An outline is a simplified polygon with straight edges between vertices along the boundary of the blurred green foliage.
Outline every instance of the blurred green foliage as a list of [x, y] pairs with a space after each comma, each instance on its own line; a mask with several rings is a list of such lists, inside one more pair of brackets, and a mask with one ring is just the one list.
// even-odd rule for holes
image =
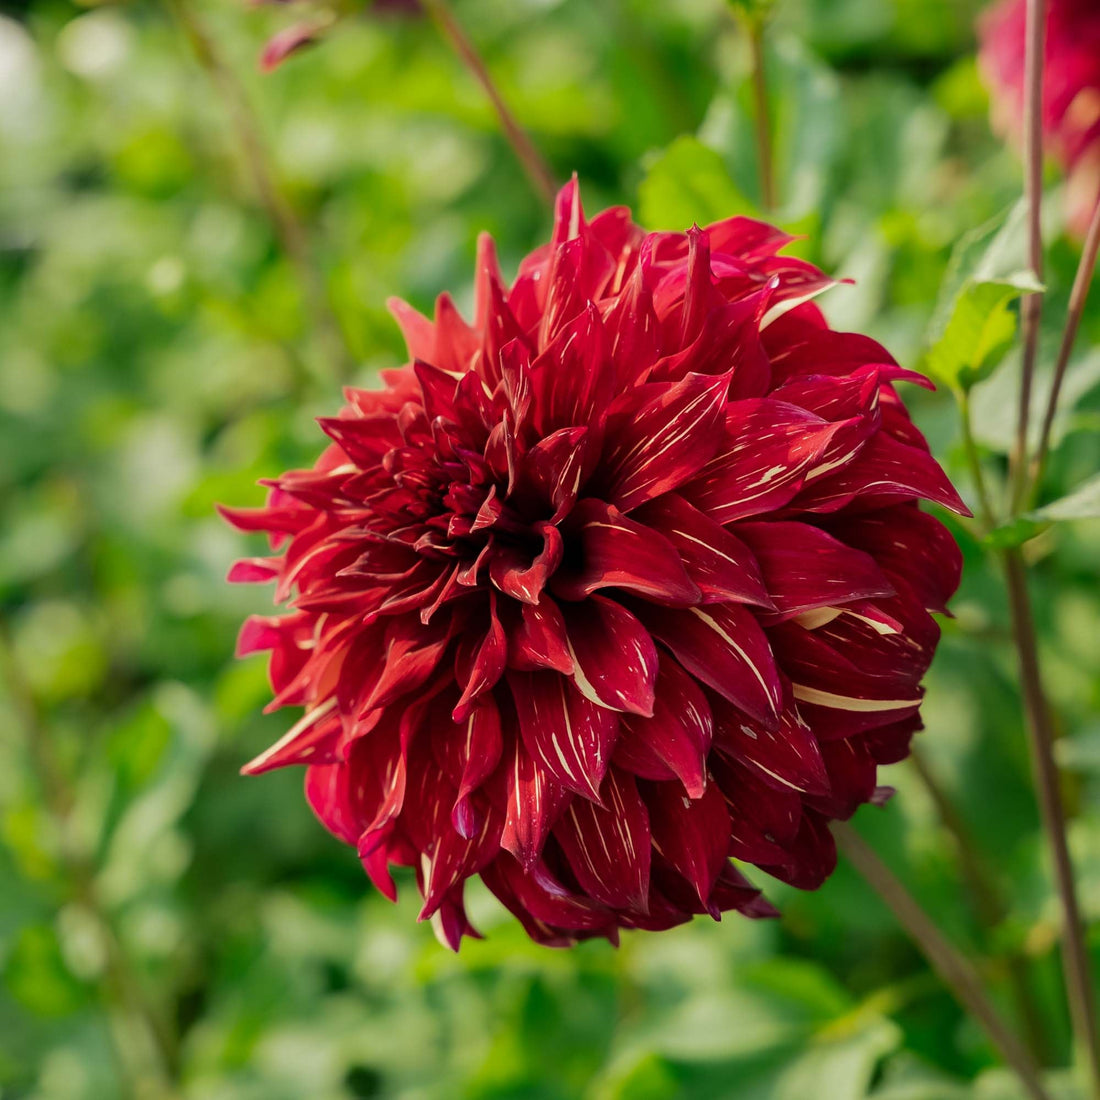
[[[476, 233], [492, 231], [508, 268], [545, 233], [548, 220], [502, 141], [483, 97], [425, 21], [359, 17], [262, 80], [254, 58], [286, 14], [209, 0], [79, 7], [63, 0], [31, 0], [0, 18], [0, 583], [9, 676], [0, 719], [0, 1097], [48, 1100], [184, 1097], [199, 1100], [505, 1100], [964, 1100], [1019, 1100], [990, 1050], [867, 889], [846, 866], [815, 896], [767, 884], [785, 919], [761, 925], [735, 919], [558, 953], [532, 947], [483, 890], [474, 890], [471, 913], [488, 938], [451, 957], [416, 920], [410, 883], [396, 908], [372, 893], [354, 858], [313, 821], [293, 772], [242, 780], [236, 769], [280, 734], [287, 719], [260, 715], [268, 693], [262, 660], [231, 661], [235, 627], [263, 596], [224, 585], [224, 569], [246, 546], [214, 517], [214, 502], [257, 503], [256, 479], [311, 460], [322, 443], [311, 417], [336, 408], [340, 381], [367, 383], [402, 350], [383, 303], [394, 292], [423, 307], [444, 287], [468, 302]], [[938, 295], [957, 240], [1012, 207], [1020, 188], [1018, 164], [991, 138], [972, 54], [973, 4], [957, 0], [777, 0], [767, 48], [783, 226], [806, 236], [795, 249], [856, 283], [825, 300], [834, 323], [871, 332], [911, 366], [923, 363]], [[727, 0], [458, 0], [455, 8], [558, 173], [580, 172], [588, 208], [629, 200], [649, 227], [681, 228], [760, 206], [745, 43]], [[899, 794], [886, 810], [864, 810], [858, 824], [955, 939], [979, 959], [1001, 1006], [1018, 1020], [1009, 961], [1020, 958], [1038, 1008], [1039, 1047], [1052, 1066], [1069, 1059], [1047, 870], [1034, 808], [1005, 611], [992, 564], [975, 533], [955, 522], [968, 570], [929, 683], [922, 751], [993, 870], [998, 898], [968, 896], [954, 845], [910, 765], [890, 769]], [[1087, 913], [1100, 918], [1100, 543], [1093, 486], [1071, 524], [1031, 526], [1044, 657], [1064, 739], [1060, 745]], [[1093, 304], [1070, 376], [1050, 482], [1060, 496], [1100, 469], [1100, 306]], [[974, 334], [963, 316], [947, 360], [969, 370], [978, 443], [995, 462], [1011, 445], [1016, 363], [990, 368], [990, 333]], [[232, 98], [237, 87], [251, 107], [264, 161], [302, 227], [340, 338], [324, 340], [315, 320], [329, 308], [312, 297], [259, 195]], [[1057, 181], [1052, 179], [1049, 325], [1042, 360], [1051, 363], [1077, 252], [1057, 226]], [[916, 394], [912, 405], [936, 452], [967, 486], [950, 397]], [[179, 23], [180, 11], [205, 29], [232, 83], [210, 80]], [[992, 941], [974, 918], [983, 901], [996, 915]], [[1015, 308], [1001, 293], [1002, 330]]]

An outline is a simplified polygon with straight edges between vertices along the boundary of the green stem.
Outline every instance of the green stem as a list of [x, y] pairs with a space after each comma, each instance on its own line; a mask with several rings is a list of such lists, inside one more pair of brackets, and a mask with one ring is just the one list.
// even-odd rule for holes
[[1062, 914], [1061, 948], [1067, 995], [1078, 1055], [1086, 1064], [1094, 1100], [1100, 1100], [1100, 1046], [1098, 1042], [1091, 970], [1067, 837], [1066, 820], [1054, 752], [1055, 732], [1041, 676], [1035, 627], [1023, 556], [1018, 548], [1004, 552], [1005, 572], [1031, 752], [1033, 772], [1044, 831], [1049, 847]]
[[[977, 922], [987, 933], [994, 934], [1008, 913], [1008, 905], [997, 882], [962, 816], [919, 749], [913, 748], [909, 759], [937, 811], [942, 825], [953, 841], [957, 852], [961, 876], [966, 884], [971, 907]], [[1006, 973], [1021, 1024], [1031, 1052], [1041, 1064], [1048, 1049], [1042, 1012], [1036, 1000], [1026, 961], [1016, 950], [1005, 956]]]
[[71, 900], [90, 915], [105, 949], [105, 965], [101, 986], [105, 1002], [112, 1013], [133, 1023], [143, 1048], [138, 1057], [116, 1036], [116, 1060], [131, 1079], [125, 1083], [136, 1097], [154, 1096], [166, 1100], [176, 1096], [172, 1082], [176, 1051], [172, 1036], [148, 1000], [130, 965], [106, 910], [98, 895], [94, 866], [70, 844], [68, 827], [75, 801], [71, 787], [53, 751], [53, 736], [31, 685], [23, 671], [8, 625], [0, 618], [0, 671], [12, 711], [24, 734], [26, 749], [47, 810], [53, 820], [60, 839], [60, 860], [67, 876]]
[[422, 4], [448, 42], [482, 88], [496, 112], [504, 134], [535, 190], [548, 205], [553, 203], [558, 188], [553, 172], [511, 110], [472, 41], [458, 21], [446, 0], [421, 0]]
[[[1025, 60], [1024, 150], [1025, 172], [1025, 197], [1028, 219], [1028, 248], [1029, 264], [1037, 279], [1043, 278], [1043, 260], [1041, 220], [1043, 155], [1042, 142], [1042, 117], [1046, 6], [1045, 0], [1027, 0]], [[1023, 355], [1016, 438], [1011, 460], [1010, 485], [1011, 510], [1014, 515], [1022, 504], [1026, 490], [1028, 467], [1028, 441], [1031, 397], [1039, 340], [1043, 296], [1040, 292], [1026, 295], [1022, 301]]]
[[765, 49], [765, 21], [762, 16], [748, 20], [748, 27], [751, 56], [756, 141], [762, 204], [766, 212], [774, 211], [777, 205], [774, 165], [774, 155], [768, 95]]
[[1056, 414], [1062, 386], [1076, 340], [1093, 279], [1100, 249], [1100, 198], [1098, 196], [1071, 293], [1066, 324], [1059, 352], [1032, 470], [1032, 489], [1035, 493], [1040, 489], [1048, 456], [1053, 422]]
[[997, 526], [996, 513], [986, 481], [981, 459], [973, 433], [971, 410], [968, 394], [960, 389], [956, 394], [960, 417], [962, 438], [967, 462], [978, 498], [978, 517], [987, 531]]
[[320, 346], [334, 378], [339, 381], [351, 376], [355, 363], [329, 299], [323, 274], [316, 265], [306, 228], [284, 195], [259, 119], [237, 74], [221, 54], [214, 36], [209, 32], [190, 0], [166, 0], [167, 5], [189, 41], [198, 63], [219, 95], [236, 134], [237, 143], [256, 194], [282, 250], [295, 273]]
[[1031, 1100], [1052, 1100], [1040, 1081], [1038, 1071], [1028, 1051], [1003, 1020], [987, 996], [978, 973], [967, 959], [955, 948], [882, 860], [850, 824], [836, 821], [831, 828], [839, 849], [882, 899], [914, 941], [958, 1001], [981, 1025], [1005, 1061], [1015, 1071]]

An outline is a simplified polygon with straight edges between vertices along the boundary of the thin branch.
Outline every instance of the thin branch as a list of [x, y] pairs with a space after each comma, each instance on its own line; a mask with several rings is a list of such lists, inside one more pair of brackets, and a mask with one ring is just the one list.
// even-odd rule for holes
[[421, 0], [422, 5], [488, 97], [498, 117], [505, 136], [539, 196], [549, 205], [553, 203], [557, 190], [557, 183], [550, 167], [512, 112], [488, 70], [487, 66], [454, 14], [446, 0]]
[[774, 154], [769, 106], [765, 52], [765, 21], [762, 16], [748, 20], [748, 30], [751, 53], [752, 77], [757, 154], [762, 201], [765, 212], [773, 211], [777, 205], [774, 165]]
[[[996, 878], [991, 871], [966, 823], [954, 803], [920, 750], [913, 747], [909, 759], [932, 802], [944, 828], [953, 840], [958, 856], [960, 873], [966, 885], [971, 907], [977, 923], [989, 933], [994, 933], [1004, 920], [1009, 908]], [[1004, 961], [1008, 980], [1031, 1052], [1040, 1063], [1045, 1056], [1047, 1045], [1042, 1012], [1035, 998], [1025, 959], [1018, 952], [1006, 953]]]
[[[1043, 160], [1042, 133], [1043, 79], [1046, 21], [1046, 0], [1027, 0], [1024, 126], [1025, 191], [1028, 216], [1028, 244], [1029, 264], [1039, 281], [1043, 276], [1043, 259], [1041, 217]], [[1023, 502], [1028, 472], [1028, 442], [1031, 396], [1039, 342], [1043, 296], [1041, 292], [1025, 295], [1021, 306], [1024, 344], [1016, 438], [1011, 461], [1010, 492], [1011, 510], [1014, 515]]]
[[1098, 196], [1071, 293], [1066, 324], [1053, 378], [1033, 467], [1032, 485], [1034, 490], [1040, 489], [1049, 451], [1052, 428], [1066, 371], [1070, 360], [1091, 287], [1100, 250], [1100, 196]]
[[[14, 718], [23, 731], [26, 749], [48, 812], [53, 819], [60, 836], [60, 855], [73, 899], [91, 916], [106, 951], [102, 987], [114, 1004], [139, 1027], [145, 1051], [144, 1065], [128, 1067], [136, 1079], [128, 1083], [138, 1092], [137, 1081], [146, 1079], [165, 1100], [175, 1095], [172, 1083], [175, 1052], [173, 1039], [136, 978], [97, 891], [94, 869], [79, 853], [73, 851], [65, 833], [76, 799], [53, 750], [52, 734], [29, 680], [24, 673], [7, 623], [0, 618], [0, 671]], [[125, 1067], [131, 1062], [120, 1045], [116, 1052], [119, 1065]]]
[[846, 823], [837, 822], [831, 827], [839, 849], [871, 886], [897, 918], [959, 1002], [981, 1025], [1005, 1061], [1015, 1071], [1031, 1100], [1052, 1100], [1039, 1079], [1038, 1071], [1025, 1047], [1003, 1020], [985, 993], [981, 980], [973, 966], [946, 938], [926, 912], [922, 909], [900, 881], [852, 826]]
[[978, 517], [987, 531], [993, 529], [997, 524], [996, 512], [987, 485], [984, 472], [973, 431], [970, 403], [968, 394], [960, 390], [956, 395], [960, 415], [961, 431], [965, 455], [978, 498]]
[[222, 55], [216, 41], [189, 0], [166, 0], [167, 5], [189, 41], [198, 62], [218, 94], [230, 119], [254, 189], [282, 250], [295, 272], [304, 302], [325, 357], [336, 380], [347, 378], [354, 368], [354, 360], [328, 297], [324, 277], [314, 260], [308, 232], [282, 191], [272, 157], [265, 141], [261, 124], [243, 84], [234, 70]]
[[1061, 940], [1063, 968], [1072, 1023], [1079, 1056], [1086, 1060], [1094, 1098], [1100, 1099], [1100, 1043], [1097, 1036], [1095, 1007], [1090, 964], [1067, 839], [1066, 820], [1054, 750], [1055, 733], [1041, 677], [1036, 635], [1024, 561], [1018, 548], [1004, 553], [1005, 571], [1025, 709], [1034, 776], [1044, 831], [1050, 850], [1063, 921]]

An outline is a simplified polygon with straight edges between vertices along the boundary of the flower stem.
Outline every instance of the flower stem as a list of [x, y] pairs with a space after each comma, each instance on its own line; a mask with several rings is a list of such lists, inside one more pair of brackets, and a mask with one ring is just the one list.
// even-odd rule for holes
[[970, 403], [968, 394], [961, 390], [956, 394], [960, 417], [962, 438], [967, 462], [978, 498], [978, 516], [987, 531], [996, 526], [996, 514], [986, 482], [985, 476], [973, 431]]
[[748, 19], [748, 32], [751, 54], [752, 77], [757, 155], [762, 204], [765, 211], [770, 212], [776, 208], [777, 202], [774, 167], [774, 154], [769, 106], [765, 52], [765, 21], [762, 16]]
[[1100, 196], [1098, 196], [1071, 293], [1066, 324], [1053, 378], [1038, 445], [1032, 468], [1032, 491], [1040, 489], [1048, 455], [1052, 428], [1065, 375], [1074, 346], [1091, 287], [1100, 250]]
[[329, 300], [323, 275], [314, 261], [308, 232], [281, 189], [271, 154], [264, 139], [262, 127], [245, 88], [232, 67], [220, 53], [216, 41], [189, 0], [165, 0], [189, 42], [198, 62], [221, 99], [234, 128], [238, 144], [258, 199], [269, 221], [281, 248], [294, 270], [320, 346], [336, 380], [349, 377], [354, 367], [354, 357], [347, 345], [340, 325]]
[[553, 203], [557, 189], [557, 183], [553, 173], [533, 142], [511, 111], [476, 48], [455, 16], [446, 0], [421, 0], [422, 5], [488, 97], [497, 115], [506, 138], [535, 190], [548, 205]]
[[[920, 750], [913, 748], [909, 759], [938, 813], [941, 823], [954, 842], [957, 851], [961, 876], [966, 884], [972, 910], [978, 924], [990, 933], [995, 932], [1007, 913], [1008, 907], [999, 885], [978, 847], [968, 826]], [[1016, 1005], [1017, 1013], [1033, 1056], [1042, 1063], [1048, 1049], [1042, 1013], [1035, 999], [1025, 959], [1016, 950], [1006, 955], [1005, 962], [1007, 977]]]
[[981, 1025], [1006, 1062], [1016, 1072], [1031, 1100], [1052, 1100], [1039, 1079], [1037, 1069], [1028, 1051], [1005, 1023], [985, 993], [980, 977], [972, 965], [949, 941], [882, 860], [850, 824], [837, 822], [831, 827], [839, 849], [878, 894], [906, 930], [959, 1002]]
[[1016, 548], [1004, 552], [1004, 563], [1034, 774], [1043, 826], [1050, 849], [1056, 885], [1062, 909], [1062, 958], [1069, 1005], [1078, 1055], [1086, 1061], [1093, 1097], [1100, 1100], [1100, 1045], [1097, 1038], [1095, 1007], [1089, 961], [1067, 839], [1065, 814], [1054, 755], [1055, 734], [1041, 676], [1033, 613], [1027, 585], [1026, 568], [1020, 549]]
[[76, 799], [53, 750], [52, 734], [31, 685], [23, 671], [7, 624], [0, 618], [0, 671], [11, 711], [24, 734], [26, 750], [46, 808], [60, 835], [60, 860], [67, 877], [70, 898], [89, 915], [103, 944], [105, 960], [101, 988], [104, 999], [118, 1022], [120, 1031], [136, 1030], [142, 1050], [134, 1052], [112, 1028], [117, 1065], [131, 1079], [123, 1083], [137, 1096], [171, 1100], [176, 1094], [172, 1083], [176, 1058], [174, 1039], [146, 996], [138, 979], [133, 973], [106, 909], [99, 898], [93, 865], [71, 846], [66, 832]]
[[[1025, 197], [1028, 219], [1028, 250], [1029, 264], [1037, 279], [1043, 278], [1043, 261], [1041, 220], [1043, 159], [1042, 134], [1043, 80], [1046, 15], [1046, 0], [1027, 0], [1025, 63], [1024, 146], [1025, 176]], [[1023, 502], [1028, 474], [1028, 442], [1031, 394], [1038, 350], [1043, 294], [1038, 292], [1025, 295], [1021, 307], [1023, 322], [1023, 355], [1016, 438], [1011, 460], [1010, 493], [1012, 512], [1016, 512]]]

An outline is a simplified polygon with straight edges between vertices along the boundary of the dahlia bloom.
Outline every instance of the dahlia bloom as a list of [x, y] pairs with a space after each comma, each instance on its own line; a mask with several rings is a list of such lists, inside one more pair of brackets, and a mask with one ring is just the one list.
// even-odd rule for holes
[[893, 382], [922, 382], [870, 338], [831, 331], [809, 298], [830, 283], [815, 267], [777, 254], [790, 237], [743, 216], [684, 233], [644, 233], [620, 207], [586, 221], [574, 182], [560, 192], [551, 242], [526, 258], [510, 288], [502, 280], [489, 238], [480, 240], [472, 325], [441, 295], [432, 321], [395, 300], [412, 363], [384, 373], [381, 391], [349, 389], [340, 415], [319, 422], [332, 441], [315, 466], [272, 480], [265, 508], [222, 510], [239, 530], [268, 532], [275, 555], [236, 563], [231, 581], [271, 581], [290, 612], [245, 623], [238, 652], [269, 651], [274, 707], [304, 706], [304, 716], [245, 772], [306, 763], [306, 796], [322, 823], [357, 851], [374, 885], [393, 899], [390, 865], [411, 866], [439, 937], [455, 949], [471, 928], [463, 907], [464, 881], [477, 874], [538, 943], [562, 945], [628, 928], [664, 929], [703, 913], [775, 914], [730, 858], [803, 888], [819, 886], [836, 862], [828, 822], [884, 796], [875, 771], [906, 756], [939, 629], [929, 612], [942, 612], [959, 579], [960, 554], [947, 529], [917, 506], [920, 498], [966, 512], [899, 400]]
[[[1083, 236], [1100, 194], [1100, 7], [1095, 0], [1048, 0], [1047, 11], [1042, 120], [1046, 151], [1057, 159], [1068, 175], [1068, 212], [1071, 228]], [[984, 14], [979, 24], [981, 43], [979, 60], [982, 73], [992, 92], [994, 126], [1021, 142], [1025, 94], [1025, 56], [1026, 0], [1003, 0]]]

